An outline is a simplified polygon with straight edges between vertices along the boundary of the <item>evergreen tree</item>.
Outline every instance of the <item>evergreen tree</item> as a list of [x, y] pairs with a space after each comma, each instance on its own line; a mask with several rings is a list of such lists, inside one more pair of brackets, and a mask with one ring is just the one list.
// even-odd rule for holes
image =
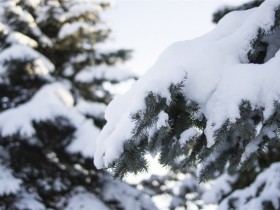
[[[280, 44], [280, 0], [266, 0], [257, 9], [234, 12], [227, 15], [220, 21], [216, 29], [203, 37], [192, 41], [175, 43], [162, 54], [153, 68], [136, 83], [127, 94], [115, 100], [109, 105], [106, 116], [107, 123], [100, 135], [95, 153], [95, 163], [99, 168], [106, 167], [112, 168], [115, 177], [124, 177], [128, 172], [135, 173], [148, 169], [148, 163], [145, 157], [147, 153], [159, 153], [159, 160], [162, 165], [168, 165], [173, 169], [190, 172], [193, 167], [197, 168], [199, 182], [211, 181], [212, 188], [198, 196], [198, 199], [219, 204], [219, 209], [280, 209], [280, 184], [279, 180], [280, 158], [278, 150], [280, 145], [279, 132], [279, 103], [280, 87], [278, 83], [280, 60], [279, 54]], [[254, 3], [246, 5], [240, 8], [250, 8]], [[116, 114], [114, 110], [122, 110]], [[112, 146], [113, 141], [117, 144]]]
[[110, 30], [100, 18], [100, 12], [109, 6], [111, 2], [92, 0], [6, 0], [0, 2], [1, 15], [0, 34], [0, 167], [0, 209], [38, 210], [49, 209], [96, 209], [100, 210], [115, 209], [154, 209], [153, 204], [141, 193], [135, 189], [125, 184], [112, 179], [108, 174], [101, 171], [97, 171], [93, 165], [93, 152], [96, 138], [104, 124], [104, 111], [108, 102], [112, 99], [112, 95], [106, 87], [106, 83], [114, 83], [133, 78], [134, 75], [119, 67], [129, 56], [130, 52], [126, 50], [114, 50], [106, 49], [102, 43], [108, 38]]

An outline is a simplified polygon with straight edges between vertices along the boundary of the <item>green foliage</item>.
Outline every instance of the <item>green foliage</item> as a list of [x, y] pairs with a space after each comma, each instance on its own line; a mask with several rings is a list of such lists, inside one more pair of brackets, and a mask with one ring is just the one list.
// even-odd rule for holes
[[[250, 170], [256, 166], [256, 162], [260, 161], [264, 149], [257, 150], [244, 160], [244, 154], [247, 147], [250, 143], [258, 138], [268, 138], [261, 133], [257, 134], [257, 127], [264, 122], [263, 129], [266, 129], [263, 117], [263, 108], [253, 109], [249, 101], [243, 101], [240, 105], [240, 118], [234, 122], [226, 121], [221, 128], [216, 131], [214, 137], [215, 142], [211, 147], [207, 147], [206, 142], [206, 137], [203, 133], [193, 138], [187, 140], [186, 145], [181, 145], [179, 141], [182, 133], [186, 130], [193, 127], [202, 130], [206, 128], [206, 118], [197, 115], [199, 112], [199, 106], [193, 101], [186, 101], [180, 92], [183, 83], [170, 86], [170, 91], [172, 102], [168, 104], [166, 99], [158, 95], [151, 93], [147, 95], [145, 102], [147, 108], [136, 113], [131, 116], [135, 124], [133, 132], [132, 138], [124, 143], [124, 151], [119, 159], [114, 162], [111, 166], [113, 169], [115, 176], [121, 178], [129, 172], [136, 173], [147, 169], [147, 162], [145, 159], [145, 153], [160, 153], [160, 158], [159, 160], [162, 165], [169, 165], [175, 169], [179, 168], [187, 172], [189, 168], [200, 163], [203, 165], [199, 177], [200, 181], [206, 181], [210, 179], [216, 178], [227, 171], [231, 174], [236, 174], [239, 170], [246, 171]], [[160, 127], [156, 127], [159, 116], [161, 112], [167, 113], [168, 117], [166, 124]], [[270, 141], [271, 144], [278, 141]], [[278, 115], [276, 112], [273, 116]], [[264, 147], [261, 143], [259, 146]], [[269, 118], [268, 122], [272, 121]]]
[[[205, 119], [198, 119], [197, 115], [199, 111], [198, 104], [190, 100], [186, 101], [182, 94], [182, 89], [184, 81], [177, 84], [171, 84], [169, 88], [171, 101], [170, 104], [167, 99], [151, 92], [147, 96], [145, 100], [146, 110], [141, 110], [131, 115], [133, 121], [135, 126], [132, 132], [132, 138], [124, 143], [124, 151], [119, 159], [114, 162], [110, 167], [112, 167], [116, 177], [122, 177], [129, 172], [136, 173], [143, 170], [147, 170], [147, 162], [144, 155], [148, 152], [155, 153], [160, 152], [160, 163], [164, 165], [169, 165], [173, 166], [178, 158], [184, 154], [187, 155], [188, 153], [193, 162], [194, 157], [197, 152], [192, 150], [192, 146], [183, 147], [179, 142], [181, 133], [195, 125], [199, 130], [205, 126]], [[164, 124], [158, 125], [157, 124], [163, 114], [168, 116]], [[195, 144], [195, 149], [199, 149], [196, 138], [191, 141]], [[185, 152], [190, 149], [193, 152]]]
[[[240, 169], [245, 171], [252, 170], [248, 166], [256, 166], [255, 162], [261, 159], [262, 149], [257, 150], [245, 159], [243, 158], [247, 146], [258, 138], [267, 138], [261, 133], [257, 134], [257, 126], [263, 123], [263, 108], [253, 109], [249, 101], [243, 101], [240, 105], [240, 118], [234, 122], [226, 121], [221, 128], [216, 131], [214, 137], [214, 143], [211, 147], [207, 147], [206, 142], [206, 137], [203, 133], [193, 138], [189, 139], [185, 145], [181, 145], [179, 141], [181, 134], [186, 130], [190, 128], [196, 128], [204, 131], [206, 124], [206, 118], [198, 116], [199, 110], [198, 105], [192, 101], [186, 101], [182, 94], [181, 90], [183, 82], [169, 87], [172, 102], [168, 104], [166, 99], [158, 95], [151, 93], [147, 95], [145, 102], [147, 108], [136, 113], [131, 116], [135, 124], [132, 138], [124, 143], [124, 151], [119, 159], [115, 161], [112, 165], [116, 177], [122, 177], [129, 172], [136, 173], [143, 170], [147, 170], [147, 163], [145, 159], [145, 154], [149, 152], [154, 153], [159, 151], [160, 157], [159, 161], [163, 165], [169, 165], [175, 169], [179, 168], [186, 171], [191, 167], [200, 163], [203, 165], [199, 177], [200, 181], [206, 181], [210, 179], [216, 178], [227, 171], [231, 174], [236, 174]], [[161, 112], [168, 114], [168, 121], [165, 125], [158, 128], [155, 125]], [[266, 129], [265, 122], [263, 128]], [[259, 146], [265, 146], [260, 144]]]

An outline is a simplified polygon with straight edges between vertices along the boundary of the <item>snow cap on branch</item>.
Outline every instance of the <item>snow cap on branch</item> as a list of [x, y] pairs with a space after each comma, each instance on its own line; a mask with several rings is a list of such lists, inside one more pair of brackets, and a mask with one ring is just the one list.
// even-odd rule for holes
[[264, 119], [267, 119], [273, 112], [274, 102], [279, 99], [280, 91], [280, 83], [277, 81], [280, 75], [279, 71], [280, 61], [280, 53], [272, 49], [274, 44], [267, 41], [269, 45], [273, 45], [268, 51], [264, 64], [260, 65], [250, 62], [248, 58], [248, 54], [252, 48], [252, 44], [261, 32], [266, 34], [270, 33], [275, 23], [275, 12], [279, 7], [279, 0], [266, 0], [259, 8], [235, 12], [229, 14], [224, 17], [213, 31], [201, 37], [191, 41], [184, 41], [173, 44], [163, 52], [154, 66], [137, 82], [133, 86], [126, 94], [115, 99], [109, 106], [105, 114], [107, 122], [100, 135], [94, 152], [95, 160], [95, 165], [99, 168], [107, 167], [120, 157], [123, 151], [123, 146], [125, 142], [133, 137], [133, 131], [136, 122], [131, 120], [131, 115], [145, 108], [145, 99], [150, 92], [157, 94], [161, 97], [166, 99], [167, 103], [172, 103], [169, 88], [171, 84], [177, 84], [184, 81], [182, 89], [184, 97], [198, 103], [201, 113], [207, 119], [207, 125], [204, 131], [207, 138], [207, 146], [210, 147], [215, 143], [214, 138], [214, 134], [228, 119], [231, 123], [235, 123], [240, 116], [239, 105], [245, 100], [249, 101], [254, 109], [260, 107], [264, 108]]

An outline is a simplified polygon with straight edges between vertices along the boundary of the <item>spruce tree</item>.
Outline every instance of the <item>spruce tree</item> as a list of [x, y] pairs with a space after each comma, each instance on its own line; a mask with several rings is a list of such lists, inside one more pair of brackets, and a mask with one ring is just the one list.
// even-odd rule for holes
[[109, 83], [117, 83], [124, 80], [135, 78], [133, 74], [121, 68], [121, 64], [130, 56], [129, 50], [111, 50], [102, 45], [108, 38], [110, 30], [100, 18], [100, 13], [109, 6], [111, 2], [91, 0], [7, 0], [0, 2], [1, 15], [0, 34], [0, 167], [0, 209], [20, 210], [67, 209], [96, 209], [100, 210], [113, 209], [154, 209], [153, 205], [142, 193], [127, 185], [114, 180], [106, 173], [95, 169], [92, 154], [97, 136], [104, 123], [104, 111], [108, 102], [112, 99], [112, 95], [105, 85]]
[[[108, 167], [112, 169], [115, 176], [120, 178], [129, 173], [135, 173], [148, 169], [148, 163], [145, 157], [146, 153], [159, 154], [159, 160], [162, 165], [169, 165], [172, 169], [190, 172], [193, 167], [197, 168], [198, 180], [203, 183], [210, 181], [213, 187], [200, 195], [202, 200], [218, 204], [220, 210], [231, 209], [280, 209], [279, 182], [280, 158], [278, 150], [280, 145], [279, 134], [279, 103], [280, 87], [278, 83], [280, 61], [279, 57], [280, 41], [280, 4], [279, 0], [266, 0], [259, 6], [252, 10], [233, 12], [225, 16], [219, 23], [216, 29], [208, 34], [196, 40], [176, 43], [169, 47], [159, 58], [156, 64], [131, 89], [127, 94], [115, 100], [110, 104], [106, 115], [107, 123], [100, 135], [95, 153], [95, 163], [99, 168]], [[240, 8], [249, 8], [257, 6], [252, 3]], [[117, 142], [113, 149], [107, 147], [113, 142]], [[122, 109], [120, 113], [113, 113], [117, 109]]]

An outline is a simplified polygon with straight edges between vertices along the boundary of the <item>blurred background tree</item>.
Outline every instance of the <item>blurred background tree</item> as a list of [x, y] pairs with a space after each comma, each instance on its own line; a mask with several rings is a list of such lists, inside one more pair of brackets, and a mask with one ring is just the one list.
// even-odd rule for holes
[[107, 173], [95, 170], [92, 157], [96, 138], [101, 128], [104, 124], [104, 111], [108, 103], [112, 98], [108, 85], [135, 78], [135, 75], [126, 70], [121, 68], [122, 63], [130, 57], [130, 50], [112, 49], [104, 42], [109, 38], [110, 28], [100, 18], [100, 13], [111, 5], [110, 1], [80, 0], [7, 0], [0, 2], [1, 17], [0, 32], [0, 140], [0, 209], [32, 209], [36, 210], [47, 209], [96, 209], [100, 210], [107, 209], [147, 209], [154, 209], [153, 204], [142, 193], [127, 185], [111, 179]]

